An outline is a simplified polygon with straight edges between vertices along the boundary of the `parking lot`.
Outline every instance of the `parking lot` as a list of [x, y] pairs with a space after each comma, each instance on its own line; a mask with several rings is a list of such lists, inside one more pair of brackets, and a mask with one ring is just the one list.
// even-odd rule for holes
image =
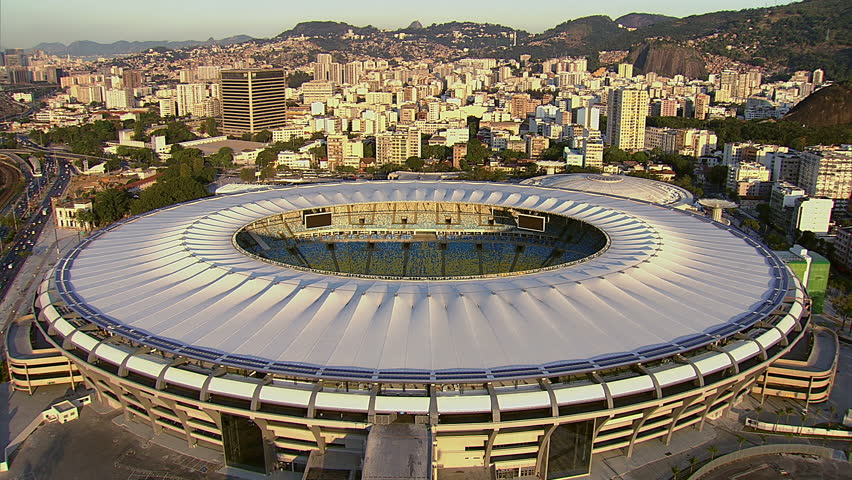
[[111, 421], [117, 414], [100, 415], [91, 409], [84, 407], [79, 419], [62, 425], [57, 423], [43, 425], [23, 444], [11, 463], [8, 478], [19, 480], [89, 480], [93, 479], [162, 480], [223, 480], [227, 477], [215, 472], [222, 466], [177, 453], [147, 440], [127, 432]]

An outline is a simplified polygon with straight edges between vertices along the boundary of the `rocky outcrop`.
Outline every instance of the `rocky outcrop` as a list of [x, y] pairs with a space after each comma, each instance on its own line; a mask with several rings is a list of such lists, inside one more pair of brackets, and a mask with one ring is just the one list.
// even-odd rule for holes
[[678, 74], [693, 78], [706, 78], [707, 74], [704, 61], [699, 51], [693, 48], [663, 43], [644, 43], [632, 50], [628, 57], [628, 62], [632, 63], [638, 73], [656, 72], [657, 74], [670, 77]]

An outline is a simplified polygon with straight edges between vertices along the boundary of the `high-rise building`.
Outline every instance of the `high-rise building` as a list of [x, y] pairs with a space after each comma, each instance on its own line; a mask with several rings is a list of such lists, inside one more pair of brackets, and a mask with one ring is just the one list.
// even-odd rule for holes
[[173, 116], [177, 116], [177, 106], [176, 102], [174, 98], [163, 98], [158, 101], [159, 107], [159, 115], [162, 117]]
[[834, 259], [844, 266], [848, 269], [852, 269], [852, 226], [837, 229], [837, 235], [835, 243], [834, 255]]
[[789, 151], [788, 147], [776, 145], [768, 145], [756, 144], [752, 142], [729, 142], [724, 145], [723, 165], [731, 167], [740, 162], [746, 161], [751, 162], [759, 162], [769, 167], [767, 156], [774, 153], [780, 152], [785, 153]]
[[124, 88], [133, 89], [142, 87], [143, 79], [142, 74], [139, 70], [124, 69], [122, 73], [122, 77]]
[[71, 96], [77, 99], [77, 101], [84, 104], [88, 104], [92, 102], [103, 102], [105, 94], [103, 86], [99, 85], [75, 85], [71, 87], [70, 92]]
[[618, 65], [618, 76], [625, 78], [633, 78], [633, 64], [623, 63]]
[[357, 169], [360, 165], [361, 158], [363, 157], [363, 142], [359, 139], [349, 139], [347, 135], [339, 134], [341, 135], [329, 135], [327, 138], [327, 145], [328, 169], [335, 170], [341, 166], [352, 167]]
[[193, 111], [194, 106], [203, 102], [206, 97], [206, 89], [204, 84], [196, 83], [191, 84], [178, 84], [176, 88], [177, 92], [177, 100], [178, 114], [182, 116], [191, 115]]
[[678, 100], [673, 98], [668, 98], [666, 99], [656, 99], [651, 105], [649, 109], [649, 115], [654, 116], [673, 117], [677, 115], [679, 104]]
[[286, 118], [285, 78], [283, 69], [240, 69], [238, 70], [222, 70], [221, 75], [221, 82], [223, 125], [222, 131], [227, 134], [238, 134], [276, 129], [284, 126]]
[[824, 70], [820, 69], [817, 69], [813, 71], [811, 84], [812, 83], [815, 85], [819, 85], [823, 83], [824, 83]]
[[404, 131], [379, 133], [376, 137], [376, 162], [377, 166], [382, 166], [388, 164], [403, 164], [410, 156], [421, 156], [421, 142], [419, 129], [413, 128]]
[[762, 164], [754, 162], [742, 162], [730, 168], [727, 184], [727, 188], [737, 191], [741, 195], [751, 194], [745, 192], [752, 192], [759, 183], [768, 183], [770, 180], [771, 172]]
[[584, 106], [577, 110], [577, 123], [588, 129], [595, 130], [599, 130], [600, 109], [592, 107]]
[[711, 154], [717, 148], [717, 137], [714, 131], [692, 129], [678, 129], [676, 139], [676, 151], [682, 155], [686, 155], [698, 157]]
[[362, 61], [354, 61], [346, 64], [344, 70], [344, 74], [343, 83], [350, 85], [353, 85], [358, 83], [364, 70]]
[[614, 146], [620, 149], [632, 151], [644, 148], [645, 124], [648, 111], [649, 98], [647, 91], [632, 89], [621, 88], [611, 90], [608, 98], [607, 107], [608, 116], [606, 140], [608, 145]]
[[193, 83], [197, 81], [197, 74], [196, 70], [188, 69], [184, 69], [179, 72], [179, 79], [180, 83]]
[[548, 149], [550, 145], [550, 138], [539, 135], [528, 135], [526, 138], [526, 153], [529, 158], [536, 159], [541, 158], [544, 151]]
[[830, 198], [835, 200], [835, 207], [845, 210], [852, 195], [852, 150], [829, 149], [811, 150], [802, 152], [798, 184], [812, 197]]
[[134, 98], [131, 91], [126, 89], [110, 89], [105, 91], [104, 99], [107, 109], [122, 109], [131, 108], [135, 106]]
[[217, 66], [200, 66], [197, 68], [197, 72], [196, 76], [198, 81], [206, 82], [210, 82], [217, 81], [219, 78], [221, 67]]
[[604, 146], [598, 135], [598, 138], [588, 137], [584, 138], [582, 144], [583, 166], [588, 168], [589, 167], [601, 169], [603, 165], [603, 154]]
[[5, 54], [5, 67], [24, 67], [29, 65], [29, 56], [25, 54], [23, 49], [15, 48], [11, 49], [6, 49]]
[[694, 107], [694, 116], [696, 119], [705, 120], [707, 116], [709, 110], [710, 102], [710, 96], [703, 93], [701, 93], [696, 95], [693, 103]]
[[303, 96], [303, 103], [307, 105], [316, 102], [325, 102], [334, 95], [334, 87], [332, 82], [324, 80], [312, 80], [301, 85]]

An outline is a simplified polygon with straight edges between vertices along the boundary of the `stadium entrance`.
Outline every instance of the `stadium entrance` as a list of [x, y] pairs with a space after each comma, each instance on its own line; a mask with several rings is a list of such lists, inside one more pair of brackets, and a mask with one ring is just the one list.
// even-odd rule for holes
[[550, 436], [547, 457], [547, 464], [546, 468], [548, 480], [557, 480], [590, 474], [592, 452], [592, 437], [594, 426], [594, 420], [588, 421], [563, 424], [556, 427]]
[[228, 466], [261, 473], [267, 473], [264, 442], [261, 428], [251, 420], [245, 417], [231, 415], [226, 413], [222, 413], [222, 427], [225, 461]]

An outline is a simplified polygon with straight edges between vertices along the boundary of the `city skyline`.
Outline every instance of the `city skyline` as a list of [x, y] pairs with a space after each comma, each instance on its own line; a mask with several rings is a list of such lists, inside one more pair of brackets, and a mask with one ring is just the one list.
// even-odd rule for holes
[[[241, 13], [241, 22], [235, 22], [233, 16], [223, 8], [211, 8], [211, 3], [192, 0], [178, 3], [155, 0], [147, 3], [144, 11], [138, 5], [124, 2], [105, 5], [97, 0], [86, 0], [70, 3], [53, 0], [47, 0], [38, 4], [11, 2], [0, 3], [0, 48], [31, 48], [43, 42], [69, 43], [84, 40], [106, 43], [118, 41], [171, 41], [204, 40], [210, 37], [221, 38], [243, 34], [259, 38], [272, 37], [304, 21], [337, 21], [359, 26], [371, 25], [384, 29], [402, 29], [417, 19], [424, 25], [454, 21], [468, 21], [500, 24], [534, 33], [538, 33], [565, 21], [592, 15], [607, 15], [614, 18], [633, 12], [651, 13], [682, 17], [715, 11], [765, 7], [794, 3], [788, 0], [721, 0], [711, 5], [682, 2], [663, 2], [615, 0], [604, 5], [591, 4], [530, 7], [518, 12], [507, 0], [494, 1], [487, 12], [474, 5], [466, 6], [445, 0], [434, 2], [428, 11], [406, 3], [373, 2], [367, 7], [356, 7], [342, 0], [333, 0], [320, 4], [302, 4], [295, 12], [290, 5], [264, 0], [252, 3], [251, 11]], [[191, 17], [197, 19], [187, 25], [186, 19]], [[382, 17], [374, 15], [380, 9]]]

